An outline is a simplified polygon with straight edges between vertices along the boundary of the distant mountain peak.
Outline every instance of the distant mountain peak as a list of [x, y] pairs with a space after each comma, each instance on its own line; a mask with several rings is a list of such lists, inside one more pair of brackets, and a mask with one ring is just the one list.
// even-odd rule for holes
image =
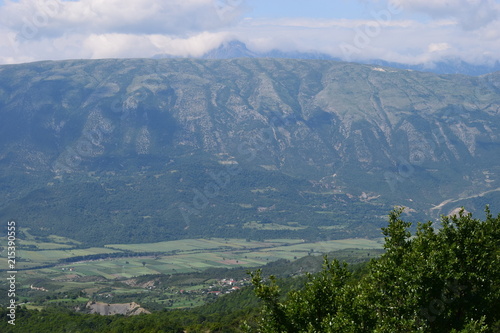
[[252, 58], [259, 57], [259, 55], [251, 51], [247, 48], [246, 44], [240, 41], [236, 40], [231, 40], [233, 41], [225, 42], [217, 48], [210, 51], [206, 53], [201, 57], [204, 59], [220, 59], [243, 58]]
[[[225, 41], [219, 46], [207, 52], [198, 58], [205, 59], [222, 59], [245, 58], [305, 59], [316, 60], [331, 60], [340, 61], [343, 60], [327, 54], [318, 52], [286, 51], [275, 49], [265, 52], [258, 52], [250, 50], [245, 43], [238, 40]], [[358, 62], [363, 64], [374, 65], [428, 72], [439, 74], [463, 74], [473, 76], [477, 76], [500, 71], [500, 61], [490, 65], [473, 64], [468, 63], [460, 59], [450, 58], [433, 63], [412, 65], [408, 64], [387, 61], [379, 59], [370, 59]], [[166, 54], [153, 56], [154, 59], [163, 58], [177, 58], [174, 56]]]

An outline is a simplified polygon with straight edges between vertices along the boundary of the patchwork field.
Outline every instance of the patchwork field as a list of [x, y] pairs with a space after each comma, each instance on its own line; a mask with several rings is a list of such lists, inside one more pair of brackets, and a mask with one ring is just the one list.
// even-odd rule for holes
[[[20, 300], [33, 308], [40, 308], [54, 303], [71, 307], [80, 306], [90, 299], [102, 301], [126, 302], [140, 300], [152, 309], [192, 307], [201, 304], [211, 297], [216, 297], [207, 291], [220, 280], [228, 276], [221, 276], [206, 278], [183, 278], [191, 274], [204, 273], [207, 269], [220, 268], [225, 269], [258, 267], [282, 259], [293, 260], [307, 256], [349, 249], [346, 253], [355, 258], [379, 255], [382, 248], [382, 239], [346, 239], [311, 243], [300, 239], [271, 239], [263, 241], [224, 238], [192, 239], [141, 244], [111, 244], [100, 247], [83, 248], [81, 244], [70, 239], [58, 237], [48, 237], [40, 241], [31, 236], [28, 230], [23, 230], [24, 239], [17, 239], [16, 244], [16, 267], [18, 271], [16, 279]], [[5, 240], [0, 240], [0, 271], [7, 271], [7, 257]], [[163, 281], [163, 287], [156, 289], [154, 281], [159, 276], [179, 276], [174, 284]], [[148, 282], [136, 282], [145, 278]], [[0, 286], [5, 285], [5, 281], [1, 281]]]
[[[381, 249], [383, 240], [357, 239], [349, 239], [310, 243], [297, 239], [274, 239], [262, 241], [214, 238], [206, 239], [192, 239], [142, 244], [111, 244], [103, 247], [79, 248], [78, 242], [64, 238], [50, 238], [53, 242], [37, 242], [31, 238], [27, 230], [23, 233], [28, 236], [26, 240], [18, 240], [16, 256], [16, 269], [24, 271], [19, 276], [47, 275], [56, 280], [68, 280], [72, 277], [99, 276], [109, 279], [127, 278], [149, 274], [171, 274], [203, 271], [208, 268], [217, 267], [229, 268], [238, 267], [256, 267], [280, 259], [295, 259], [308, 255], [325, 253], [349, 248], [358, 249]], [[5, 248], [0, 256], [0, 267], [7, 267]], [[0, 245], [6, 247], [3, 240]]]

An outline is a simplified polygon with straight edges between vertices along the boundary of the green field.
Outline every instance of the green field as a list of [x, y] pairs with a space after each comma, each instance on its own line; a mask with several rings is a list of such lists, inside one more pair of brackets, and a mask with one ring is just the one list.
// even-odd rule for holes
[[302, 230], [308, 228], [305, 226], [300, 226], [300, 224], [292, 222], [289, 222], [288, 225], [284, 225], [275, 223], [261, 223], [254, 221], [250, 222], [248, 222], [243, 225], [243, 228], [259, 230]]
[[269, 240], [264, 242], [239, 239], [232, 239], [212, 238], [210, 239], [187, 239], [183, 240], [141, 244], [117, 244], [107, 245], [104, 247], [122, 250], [137, 252], [175, 252], [196, 251], [200, 251], [228, 249], [241, 249], [261, 247], [271, 247], [285, 243], [286, 244], [293, 244], [302, 242], [296, 239], [284, 240]]
[[[238, 239], [228, 239], [214, 238], [210, 239], [192, 239], [143, 244], [113, 244], [100, 248], [96, 247], [83, 249], [76, 248], [52, 250], [62, 245], [69, 246], [71, 239], [57, 240], [65, 243], [41, 243], [42, 247], [32, 240], [18, 240], [19, 246], [35, 244], [39, 250], [35, 251], [21, 249], [17, 251], [17, 269], [27, 269], [32, 267], [53, 264], [52, 268], [40, 270], [52, 274], [67, 275], [71, 268], [72, 275], [85, 276], [102, 276], [108, 279], [114, 278], [138, 276], [146, 274], [168, 274], [200, 271], [212, 267], [254, 267], [279, 259], [291, 259], [304, 256], [312, 253], [317, 254], [350, 248], [365, 249], [374, 249], [381, 248], [382, 244], [381, 240], [357, 239], [349, 239], [310, 243], [295, 239], [278, 239], [262, 241], [257, 241]], [[98, 254], [104, 255], [102, 259], [96, 260], [83, 260], [63, 264], [59, 260]], [[6, 256], [2, 255], [0, 259], [0, 265], [7, 267]], [[107, 255], [120, 254], [119, 258], [107, 257]], [[25, 274], [34, 273], [28, 269]], [[135, 253], [142, 254], [138, 257]]]
[[[38, 244], [33, 240], [19, 240], [18, 244], [21, 248], [28, 244], [37, 246], [38, 251], [26, 250], [22, 249], [17, 251], [16, 269], [25, 269], [20, 275], [21, 282], [23, 277], [46, 277], [56, 281], [75, 282], [87, 276], [95, 276], [107, 279], [119, 279], [135, 277], [148, 274], [171, 274], [195, 272], [200, 272], [208, 268], [256, 267], [280, 259], [287, 259], [291, 260], [312, 254], [316, 255], [333, 251], [351, 248], [362, 249], [380, 249], [382, 245], [381, 240], [359, 239], [349, 239], [310, 243], [295, 239], [274, 239], [263, 241], [256, 241], [240, 239], [224, 239], [220, 238], [204, 239], [192, 239], [144, 244], [113, 244], [100, 248], [96, 247], [83, 249], [76, 248], [52, 250], [62, 245], [75, 244], [71, 240], [54, 238], [54, 243], [42, 243]], [[60, 262], [60, 260], [77, 257], [85, 257], [91, 255], [103, 255], [99, 260], [81, 260], [73, 262]], [[7, 267], [7, 256], [3, 252], [0, 261], [1, 267]], [[46, 265], [54, 265], [50, 268], [38, 269], [30, 269]], [[113, 257], [112, 254], [119, 254], [119, 257]]]
[[[78, 293], [83, 291], [85, 295], [107, 302], [106, 296], [112, 290], [114, 297], [135, 299], [139, 295], [139, 299], [171, 308], [191, 307], [200, 304], [206, 296], [197, 292], [203, 288], [207, 289], [213, 280], [188, 279], [182, 283], [182, 288], [196, 294], [180, 295], [177, 287], [152, 294], [142, 285], [126, 284], [143, 276], [172, 276], [176, 274], [200, 273], [210, 268], [245, 268], [258, 267], [280, 259], [294, 260], [306, 256], [348, 249], [359, 249], [351, 252], [353, 256], [370, 255], [371, 250], [382, 250], [382, 240], [358, 239], [348, 239], [309, 243], [299, 239], [273, 239], [262, 241], [217, 238], [205, 239], [191, 239], [142, 244], [112, 244], [102, 247], [80, 248], [78, 243], [66, 238], [48, 238], [52, 243], [45, 239], [42, 243], [30, 238], [17, 241], [16, 261], [18, 289], [24, 291], [20, 293], [22, 299], [35, 308], [55, 303], [60, 304], [71, 304], [75, 298], [68, 300], [65, 293]], [[8, 267], [5, 247], [0, 258], [0, 267]], [[52, 295], [56, 300], [45, 301], [46, 295]], [[44, 287], [46, 291], [35, 290], [31, 287]], [[0, 241], [0, 246], [6, 247], [5, 241]], [[68, 259], [73, 261], [61, 262]], [[49, 267], [35, 268], [48, 265]]]

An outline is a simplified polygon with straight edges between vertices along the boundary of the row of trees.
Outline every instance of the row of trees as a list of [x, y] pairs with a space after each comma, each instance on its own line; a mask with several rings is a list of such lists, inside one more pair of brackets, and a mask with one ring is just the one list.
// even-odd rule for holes
[[250, 332], [437, 332], [500, 332], [500, 215], [495, 219], [487, 208], [486, 221], [480, 221], [462, 211], [458, 216], [443, 217], [440, 229], [433, 228], [431, 222], [419, 224], [414, 237], [408, 230], [411, 224], [400, 219], [402, 208], [391, 212], [388, 227], [384, 229], [386, 254], [370, 262], [362, 278], [353, 278], [346, 265], [334, 260], [330, 262], [326, 257], [321, 274], [310, 275], [304, 289], [291, 291], [284, 300], [275, 279], [271, 276], [267, 283], [259, 270], [251, 275], [257, 296], [265, 303], [257, 326], [247, 325], [246, 330]]

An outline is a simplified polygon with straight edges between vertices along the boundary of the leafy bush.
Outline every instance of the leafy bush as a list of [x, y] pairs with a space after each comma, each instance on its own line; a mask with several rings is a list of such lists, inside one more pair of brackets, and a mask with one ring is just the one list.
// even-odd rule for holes
[[431, 222], [419, 224], [414, 237], [408, 230], [412, 224], [399, 219], [403, 209], [397, 209], [390, 213], [388, 227], [384, 228], [386, 254], [370, 262], [367, 273], [360, 279], [354, 279], [344, 265], [335, 260], [329, 262], [325, 256], [323, 271], [316, 275], [310, 275], [304, 289], [290, 292], [286, 300], [282, 300], [280, 290], [273, 276], [269, 278], [270, 284], [265, 283], [260, 271], [253, 273], [252, 278], [256, 294], [265, 303], [257, 332], [461, 332], [499, 332], [493, 326], [500, 318], [500, 215], [494, 219], [487, 207], [485, 221], [476, 220], [462, 210], [457, 216], [443, 217], [440, 229], [434, 228]]

